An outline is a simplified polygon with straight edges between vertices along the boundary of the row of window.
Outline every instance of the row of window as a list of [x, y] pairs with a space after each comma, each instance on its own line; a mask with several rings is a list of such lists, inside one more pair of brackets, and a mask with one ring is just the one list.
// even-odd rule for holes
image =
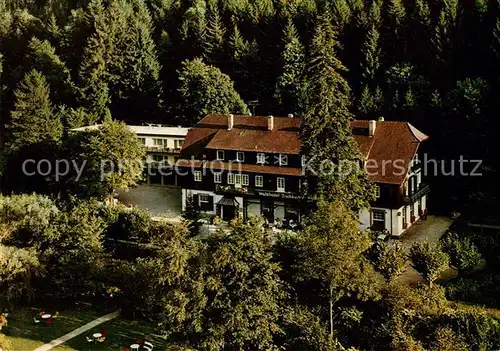
[[[164, 138], [153, 138], [153, 145], [159, 147], [165, 147], [165, 149], [168, 145], [168, 139]], [[174, 148], [182, 148], [184, 141], [183, 139], [174, 139]], [[139, 139], [142, 145], [146, 145], [146, 138], [144, 137], [140, 137], [137, 139]]]
[[[245, 174], [241, 174], [227, 173], [227, 182], [229, 185], [242, 186], [249, 186], [250, 182], [249, 175]], [[255, 175], [255, 187], [264, 187], [264, 178], [260, 175]], [[285, 190], [285, 178], [279, 177], [277, 179], [277, 186], [278, 190]], [[194, 171], [194, 179], [197, 183], [202, 181], [202, 171]], [[218, 184], [222, 183], [222, 173], [214, 173], [214, 183], [218, 183]]]
[[[284, 166], [288, 165], [288, 155], [280, 154], [276, 160], [276, 164], [277, 162], [280, 166]], [[268, 161], [265, 153], [257, 153], [257, 158], [256, 163], [259, 164], [266, 164], [270, 162]], [[225, 159], [225, 154], [224, 150], [217, 150], [216, 155], [216, 159], [222, 161], [226, 160]], [[245, 156], [244, 152], [237, 152], [236, 155], [236, 161], [239, 162], [244, 162], [245, 160]]]

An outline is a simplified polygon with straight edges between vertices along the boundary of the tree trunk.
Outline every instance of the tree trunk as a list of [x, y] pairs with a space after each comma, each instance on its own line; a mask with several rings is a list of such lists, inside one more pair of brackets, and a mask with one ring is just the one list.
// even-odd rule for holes
[[333, 340], [333, 288], [334, 287], [330, 286], [329, 306], [329, 310], [330, 326], [330, 336]]

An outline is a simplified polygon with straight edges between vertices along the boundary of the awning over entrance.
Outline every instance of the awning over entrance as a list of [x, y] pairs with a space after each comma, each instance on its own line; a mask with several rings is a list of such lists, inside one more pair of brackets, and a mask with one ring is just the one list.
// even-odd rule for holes
[[239, 207], [239, 205], [238, 201], [235, 200], [237, 199], [232, 198], [224, 197], [216, 204], [221, 205], [232, 206]]

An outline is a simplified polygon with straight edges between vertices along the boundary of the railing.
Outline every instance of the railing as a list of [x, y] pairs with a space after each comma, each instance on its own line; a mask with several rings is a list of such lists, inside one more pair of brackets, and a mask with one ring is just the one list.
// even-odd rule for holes
[[248, 187], [236, 187], [232, 185], [222, 186], [224, 185], [216, 185], [216, 187], [215, 191], [221, 193], [240, 195], [248, 194], [250, 192], [249, 191]]
[[412, 204], [414, 203], [423, 196], [429, 193], [431, 187], [427, 184], [423, 184], [421, 183], [417, 190], [418, 191], [415, 191], [409, 195], [405, 195], [403, 198], [403, 203], [406, 204]]

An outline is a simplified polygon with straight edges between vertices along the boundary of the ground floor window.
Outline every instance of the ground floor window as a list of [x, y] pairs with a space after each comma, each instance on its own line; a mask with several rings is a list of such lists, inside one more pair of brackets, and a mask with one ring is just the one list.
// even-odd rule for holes
[[385, 228], [385, 211], [383, 210], [373, 210], [372, 213], [372, 228], [375, 230], [384, 230]]
[[213, 200], [213, 196], [208, 195], [204, 194], [200, 194], [199, 197], [199, 205], [201, 210], [206, 211], [212, 212], [213, 210], [213, 206], [214, 202]]

